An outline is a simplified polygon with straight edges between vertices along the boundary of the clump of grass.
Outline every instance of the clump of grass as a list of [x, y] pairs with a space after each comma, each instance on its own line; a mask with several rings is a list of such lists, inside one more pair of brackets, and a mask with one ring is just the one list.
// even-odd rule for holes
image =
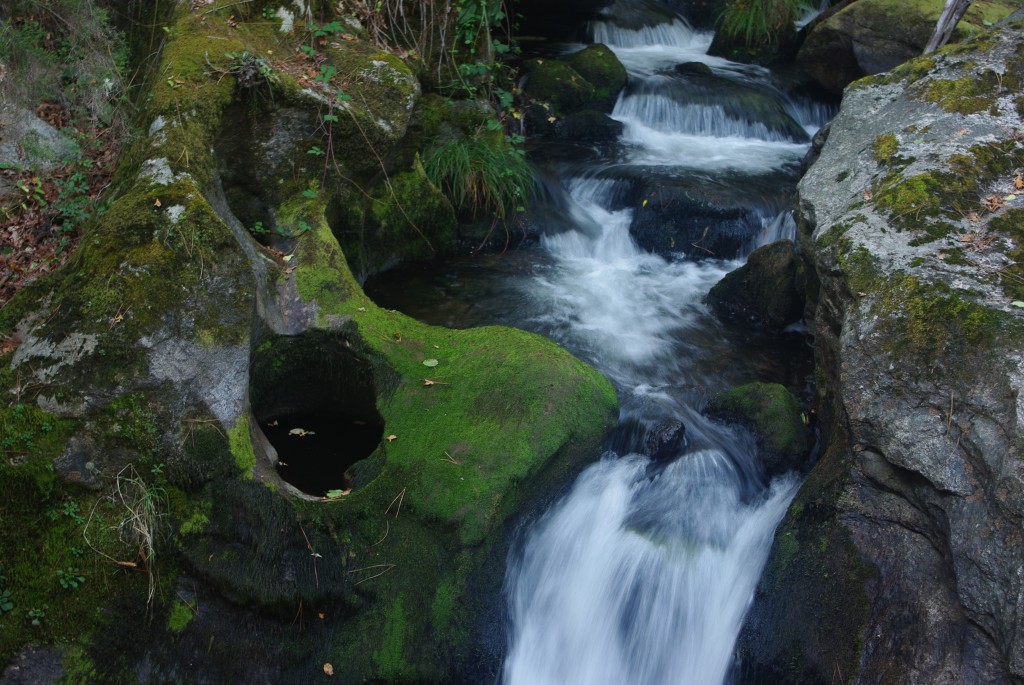
[[482, 128], [472, 135], [446, 140], [432, 150], [423, 162], [424, 170], [430, 180], [442, 190], [459, 213], [464, 216], [475, 217], [481, 214], [492, 214], [502, 221], [507, 221], [517, 212], [522, 210], [532, 188], [532, 173], [523, 151], [509, 142], [500, 132]]
[[781, 31], [795, 22], [797, 18], [807, 11], [808, 5], [805, 0], [733, 0], [724, 9], [718, 18], [718, 29], [732, 40], [742, 39], [744, 46], [751, 49], [769, 45], [774, 42]]

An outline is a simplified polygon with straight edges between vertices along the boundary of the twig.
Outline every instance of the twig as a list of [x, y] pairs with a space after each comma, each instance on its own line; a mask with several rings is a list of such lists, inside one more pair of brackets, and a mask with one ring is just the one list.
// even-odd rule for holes
[[446, 459], [445, 460], [456, 465], [461, 465], [461, 462], [460, 462], [456, 460], [446, 451], [444, 453]]
[[397, 565], [393, 564], [379, 564], [352, 570], [347, 573], [350, 574], [377, 568], [384, 569], [377, 573], [362, 579], [352, 585], [355, 586], [367, 581], [381, 576], [393, 569]]
[[401, 505], [404, 500], [404, 496], [406, 492], [406, 488], [403, 488], [401, 492], [392, 500], [385, 512], [386, 517], [393, 505], [394, 507], [395, 502], [398, 501], [398, 506], [396, 510], [395, 518], [397, 519], [400, 512]]
[[949, 409], [947, 421], [947, 435], [951, 428], [953, 413], [953, 390], [951, 390], [949, 404]]
[[301, 524], [298, 524], [301, 532], [305, 540], [308, 551], [312, 557], [314, 574], [316, 588], [319, 589], [318, 573], [317, 569], [316, 560], [320, 555], [314, 551], [308, 538]]
[[386, 529], [384, 534], [382, 538], [376, 542], [369, 546], [372, 548], [382, 543], [387, 537], [389, 533], [389, 522], [385, 521], [386, 525]]
[[239, 1], [225, 5], [220, 6], [216, 6], [210, 9], [203, 12], [202, 15], [204, 16], [213, 12], [214, 12], [231, 7], [244, 4], [248, 4], [254, 0], [239, 0]]

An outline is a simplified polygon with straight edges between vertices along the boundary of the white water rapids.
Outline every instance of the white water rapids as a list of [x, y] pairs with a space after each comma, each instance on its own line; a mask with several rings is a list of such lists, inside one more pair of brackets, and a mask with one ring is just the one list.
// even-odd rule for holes
[[[751, 437], [709, 422], [700, 415], [695, 387], [714, 386], [703, 359], [715, 354], [716, 341], [702, 297], [737, 261], [666, 259], [639, 249], [628, 234], [633, 209], [611, 209], [616, 181], [580, 176], [564, 179], [571, 200], [570, 215], [577, 228], [543, 238], [551, 261], [524, 284], [528, 324], [586, 357], [615, 382], [620, 394], [624, 421], [681, 420], [688, 436], [677, 458], [665, 466], [637, 453], [608, 454], [584, 471], [568, 494], [525, 532], [523, 544], [511, 555], [506, 578], [511, 640], [501, 676], [504, 685], [720, 685], [732, 666], [734, 644], [771, 545], [773, 533], [798, 486], [796, 475], [766, 481]], [[808, 147], [769, 130], [763, 123], [728, 116], [720, 107], [684, 103], [637, 88], [621, 98], [612, 116], [623, 122], [629, 165], [757, 174], [794, 166]], [[594, 24], [594, 40], [608, 44], [626, 65], [632, 81], [658, 82], [658, 71], [682, 62], [701, 61], [719, 73], [770, 87], [768, 72], [704, 55], [711, 38], [675, 21], [640, 30], [620, 30], [608, 21]], [[792, 218], [785, 213], [765, 218], [765, 233], [756, 243], [793, 236]], [[788, 99], [782, 104], [800, 127], [813, 128], [821, 113]]]

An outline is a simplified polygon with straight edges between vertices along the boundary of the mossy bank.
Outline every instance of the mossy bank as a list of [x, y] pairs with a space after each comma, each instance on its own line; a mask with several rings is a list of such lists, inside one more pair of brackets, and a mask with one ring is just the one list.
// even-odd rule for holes
[[[281, 29], [314, 20], [268, 3], [242, 8], [181, 4], [169, 19], [152, 89], [141, 114], [145, 130], [121, 163], [108, 212], [90, 228], [68, 267], [32, 285], [0, 312], [0, 330], [11, 348], [0, 359], [1, 520], [6, 531], [1, 542], [0, 635], [0, 661], [7, 663], [29, 643], [42, 643], [67, 682], [313, 681], [331, 671], [340, 682], [441, 682], [458, 672], [487, 678], [496, 666], [480, 656], [478, 623], [495, 620], [484, 597], [501, 587], [496, 567], [511, 520], [524, 503], [562, 482], [596, 451], [618, 412], [609, 381], [550, 341], [522, 331], [496, 327], [456, 331], [431, 327], [378, 307], [364, 295], [343, 248], [357, 252], [359, 276], [391, 262], [444, 255], [459, 231], [451, 199], [425, 175], [421, 162], [441, 129], [465, 132], [462, 107], [436, 106], [401, 60], [372, 46], [340, 16], [323, 42]], [[352, 487], [325, 498], [304, 493], [283, 480], [263, 424], [289, 408], [311, 409], [326, 402], [380, 425], [383, 439], [351, 469]]]

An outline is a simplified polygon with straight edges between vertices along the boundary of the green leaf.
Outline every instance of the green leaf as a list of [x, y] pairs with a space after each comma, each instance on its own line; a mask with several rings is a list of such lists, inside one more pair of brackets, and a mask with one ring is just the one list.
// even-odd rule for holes
[[339, 119], [336, 115], [330, 114], [328, 114], [323, 116], [323, 121], [326, 122], [332, 122], [336, 123], [340, 120]]
[[317, 199], [318, 195], [317, 192], [311, 189], [307, 189], [302, 192], [302, 196], [308, 199]]
[[426, 359], [422, 362], [424, 366], [432, 368], [438, 366], [438, 360], [433, 358], [428, 358], [430, 359]]
[[1024, 301], [1015, 301], [1011, 302], [1011, 305], [1020, 308], [1024, 308]]
[[345, 492], [340, 489], [332, 489], [327, 491], [325, 495], [327, 499], [336, 499], [344, 496]]

